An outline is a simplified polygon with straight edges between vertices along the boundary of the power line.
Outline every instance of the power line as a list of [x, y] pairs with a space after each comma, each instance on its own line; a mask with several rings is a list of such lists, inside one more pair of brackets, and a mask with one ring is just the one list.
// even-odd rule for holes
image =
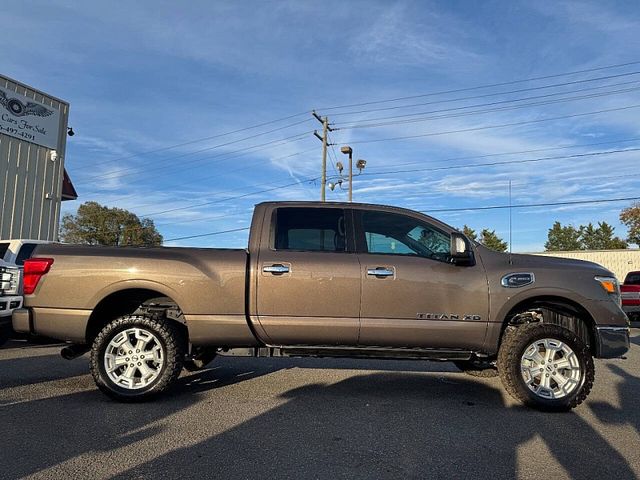
[[479, 207], [435, 209], [427, 211], [421, 211], [421, 213], [438, 212], [475, 211], [514, 208], [531, 208], [538, 207], [561, 206], [572, 205], [610, 203], [614, 202], [631, 201], [640, 200], [640, 197], [620, 197], [622, 198], [602, 199], [580, 200], [576, 201], [554, 202], [506, 205], [499, 205]]
[[[566, 86], [597, 81], [623, 77], [640, 74], [640, 70], [621, 74], [578, 80], [569, 82], [565, 82], [535, 87], [531, 87], [500, 92], [496, 92], [485, 94], [439, 100], [403, 105], [361, 110], [348, 112], [340, 112], [332, 113], [333, 117], [377, 112], [410, 108], [429, 105], [447, 103], [506, 95], [546, 89]], [[595, 89], [604, 88], [608, 86], [624, 85], [632, 82], [624, 82], [619, 84], [607, 85], [592, 87], [590, 89]], [[575, 91], [581, 91], [586, 89], [584, 89]]]
[[278, 186], [271, 188], [253, 192], [251, 192], [241, 195], [216, 200], [188, 206], [174, 208], [148, 214], [146, 216], [155, 216], [177, 211], [185, 210], [213, 204], [228, 201], [268, 192], [288, 187], [305, 183], [309, 183], [317, 180], [321, 177], [312, 177], [287, 184]]
[[[434, 212], [448, 212], [465, 211], [484, 210], [514, 208], [528, 208], [588, 204], [596, 204], [616, 202], [640, 200], [640, 197], [621, 197], [623, 198], [583, 200], [575, 201], [557, 202], [535, 203], [529, 204], [499, 205], [480, 207], [459, 208], [451, 209], [436, 209], [420, 212], [427, 214]], [[251, 227], [241, 227], [238, 228], [201, 234], [172, 238], [162, 241], [164, 243], [181, 240], [191, 239], [249, 230]]]
[[355, 144], [374, 143], [390, 141], [405, 140], [424, 137], [444, 135], [458, 133], [463, 133], [486, 130], [496, 128], [500, 128], [525, 125], [579, 117], [632, 109], [640, 107], [640, 103], [634, 105], [588, 112], [546, 118], [526, 121], [515, 122], [462, 129], [436, 132], [432, 132], [421, 134], [385, 138], [368, 140], [352, 141], [349, 144]]
[[489, 166], [506, 165], [538, 162], [563, 159], [588, 157], [593, 156], [607, 155], [620, 153], [640, 151], [640, 147], [634, 148], [584, 153], [559, 156], [535, 158], [531, 159], [512, 160], [472, 164], [454, 165], [450, 165], [438, 167], [434, 167], [410, 169], [393, 170], [380, 172], [365, 172], [360, 175], [364, 176], [387, 175], [389, 174], [435, 171], [483, 167]]
[[[438, 161], [447, 162], [458, 160], [463, 160], [485, 158], [498, 156], [522, 154], [535, 153], [544, 151], [568, 149], [575, 148], [597, 146], [618, 143], [626, 143], [640, 140], [640, 137], [633, 137], [635, 138], [608, 141], [584, 144], [566, 145], [562, 146], [550, 147], [517, 151], [505, 152], [471, 156], [453, 157], [442, 159], [438, 159]], [[396, 167], [418, 164], [423, 164], [424, 160], [419, 161], [409, 162], [395, 164]], [[382, 167], [374, 167], [369, 167], [369, 171], [372, 168], [384, 168]]]
[[[640, 147], [631, 149], [612, 150], [560, 156], [536, 158], [532, 159], [516, 160], [478, 164], [452, 165], [441, 167], [432, 167], [421, 169], [413, 169], [397, 170], [381, 172], [366, 172], [362, 174], [367, 176], [382, 175], [401, 173], [408, 173], [422, 171], [433, 171], [490, 166], [514, 164], [538, 162], [545, 161], [572, 158], [578, 158], [603, 155], [607, 155], [627, 152], [640, 151]], [[179, 207], [151, 213], [144, 215], [148, 217], [160, 215], [168, 213], [190, 209], [247, 197], [305, 183], [316, 181], [320, 177], [313, 177], [300, 180], [294, 182], [240, 195]]]
[[[206, 176], [198, 176], [198, 181], [207, 180], [213, 178], [217, 178], [225, 174], [235, 173], [255, 167], [255, 164], [264, 161], [260, 159], [240, 168], [223, 172], [216, 172], [215, 174]], [[297, 152], [291, 154], [270, 159], [272, 161], [277, 161], [301, 155], [316, 150], [315, 148], [309, 149]], [[136, 193], [119, 197], [111, 200], [112, 203], [139, 195]], [[193, 184], [192, 179], [190, 181], [171, 185], [172, 191], [177, 187]], [[157, 202], [133, 206], [130, 208], [141, 208], [152, 205], [156, 205]], [[226, 190], [222, 192], [215, 192], [217, 193], [221, 193], [237, 191], [246, 187], [240, 187], [235, 189]], [[265, 182], [251, 186], [254, 187], [272, 184], [274, 182]], [[247, 154], [243, 154], [238, 155], [227, 158], [230, 159], [237, 158]]]
[[109, 163], [128, 159], [169, 150], [210, 140], [258, 128], [283, 121], [309, 114], [307, 111], [272, 120], [246, 127], [223, 133], [192, 140], [159, 148], [136, 153], [129, 155], [105, 160], [101, 163]]
[[228, 230], [212, 232], [203, 234], [193, 235], [168, 239], [163, 241], [164, 243], [181, 240], [211, 236], [229, 233], [247, 230], [251, 227], [242, 227], [240, 228], [232, 229]]
[[510, 81], [471, 87], [414, 95], [381, 100], [340, 105], [316, 109], [322, 111], [331, 110], [380, 104], [425, 97], [470, 91], [522, 83], [566, 76], [577, 74], [586, 73], [640, 64], [640, 61], [634, 61], [625, 63], [586, 69], [550, 75], [542, 76]]
[[[390, 116], [361, 120], [361, 122], [374, 122], [382, 120], [396, 120], [392, 121], [379, 123], [359, 123], [348, 124], [336, 128], [336, 130], [351, 128], [365, 128], [400, 124], [413, 123], [436, 119], [454, 118], [457, 117], [524, 108], [531, 106], [549, 105], [571, 101], [594, 98], [631, 92], [640, 89], [637, 85], [636, 87], [589, 94], [527, 103], [519, 105], [507, 105], [502, 107], [483, 109], [474, 111], [464, 112], [463, 110], [479, 107], [501, 105], [535, 99], [548, 98], [554, 96], [563, 95], [576, 92], [593, 90], [593, 88], [577, 90], [573, 92], [559, 92], [542, 95], [471, 105], [421, 112], [399, 115]], [[456, 112], [460, 112], [447, 115], [439, 115], [420, 118], [414, 118], [410, 119], [407, 117], [418, 117], [422, 115], [429, 115], [435, 113]], [[633, 82], [624, 82], [615, 86], [623, 85], [637, 84], [637, 80]]]
[[[309, 121], [309, 119], [296, 123], [247, 137], [209, 147], [200, 150], [162, 159], [154, 166], [167, 164], [181, 158], [223, 147], [238, 143], [271, 133], [295, 126]], [[148, 166], [138, 166], [125, 168], [113, 171], [106, 174], [94, 175], [82, 178], [80, 180], [89, 180], [103, 178], [109, 178], [113, 176], [121, 177], [133, 175], [140, 173], [146, 173], [148, 170]], [[212, 157], [200, 158], [181, 163], [181, 165], [204, 161], [210, 159], [222, 156], [256, 147], [273, 144], [279, 141], [293, 139], [306, 136], [309, 132], [302, 132], [300, 134], [268, 142], [254, 146], [245, 148], [231, 152], [226, 152]], [[132, 173], [120, 174], [126, 172], [136, 170]]]

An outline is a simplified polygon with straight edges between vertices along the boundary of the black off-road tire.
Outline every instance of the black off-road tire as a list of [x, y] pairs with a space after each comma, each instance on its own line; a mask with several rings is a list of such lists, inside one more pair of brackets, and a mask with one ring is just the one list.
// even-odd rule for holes
[[[592, 388], [595, 376], [595, 369], [593, 359], [589, 349], [582, 339], [573, 332], [563, 327], [554, 324], [532, 323], [518, 327], [504, 337], [503, 341], [498, 354], [497, 365], [498, 371], [505, 390], [514, 398], [527, 406], [544, 411], [567, 411], [579, 405], [586, 399]], [[556, 399], [548, 399], [537, 395], [527, 387], [521, 373], [521, 358], [527, 347], [537, 340], [547, 338], [558, 340], [566, 344], [572, 349], [576, 356], [581, 369], [581, 381], [574, 391], [564, 397]]]
[[454, 361], [455, 366], [465, 373], [471, 376], [483, 378], [493, 378], [499, 376], [498, 372], [496, 368], [490, 365], [479, 364], [471, 360], [463, 361]]
[[[104, 393], [115, 400], [123, 402], [139, 402], [149, 400], [168, 390], [180, 375], [182, 369], [186, 351], [187, 340], [181, 325], [173, 321], [146, 314], [134, 314], [120, 317], [107, 324], [100, 332], [93, 343], [90, 355], [90, 369], [97, 387]], [[165, 361], [157, 378], [151, 383], [143, 388], [134, 390], [121, 387], [111, 380], [106, 373], [104, 362], [104, 355], [111, 340], [119, 333], [133, 327], [138, 327], [153, 333], [162, 345]]]

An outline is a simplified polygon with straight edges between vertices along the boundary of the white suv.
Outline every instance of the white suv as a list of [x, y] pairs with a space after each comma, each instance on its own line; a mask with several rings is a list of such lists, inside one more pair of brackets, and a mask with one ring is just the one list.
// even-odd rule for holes
[[21, 270], [16, 266], [0, 261], [0, 346], [4, 343], [8, 337], [11, 331], [11, 317], [13, 310], [21, 307], [23, 300], [21, 294]]
[[42, 244], [51, 242], [39, 240], [33, 240], [18, 239], [12, 240], [0, 241], [0, 346], [4, 343], [11, 333], [11, 323], [13, 310], [21, 308], [23, 303], [21, 279], [23, 265], [25, 260], [30, 258], [36, 246]]
[[42, 244], [50, 243], [52, 242], [41, 240], [16, 239], [12, 240], [0, 240], [0, 261], [15, 265], [22, 268], [25, 259], [30, 258], [36, 246]]

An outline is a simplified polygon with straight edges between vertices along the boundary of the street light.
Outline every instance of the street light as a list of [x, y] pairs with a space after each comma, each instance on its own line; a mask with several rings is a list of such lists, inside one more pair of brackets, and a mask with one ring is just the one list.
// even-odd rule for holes
[[342, 154], [348, 155], [349, 161], [349, 190], [348, 201], [352, 203], [352, 191], [353, 191], [352, 187], [353, 171], [352, 158], [353, 151], [350, 146], [344, 146], [340, 149]]

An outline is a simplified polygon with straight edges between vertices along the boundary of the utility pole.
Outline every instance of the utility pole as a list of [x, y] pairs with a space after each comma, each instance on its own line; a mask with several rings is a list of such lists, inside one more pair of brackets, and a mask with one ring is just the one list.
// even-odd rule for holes
[[323, 145], [322, 154], [322, 163], [321, 186], [321, 201], [324, 202], [326, 201], [326, 169], [327, 147], [329, 145], [328, 140], [328, 132], [333, 131], [329, 126], [328, 117], [321, 117], [314, 111], [312, 111], [312, 115], [323, 125], [323, 134], [321, 137], [316, 130], [314, 134], [320, 141], [321, 139]]

